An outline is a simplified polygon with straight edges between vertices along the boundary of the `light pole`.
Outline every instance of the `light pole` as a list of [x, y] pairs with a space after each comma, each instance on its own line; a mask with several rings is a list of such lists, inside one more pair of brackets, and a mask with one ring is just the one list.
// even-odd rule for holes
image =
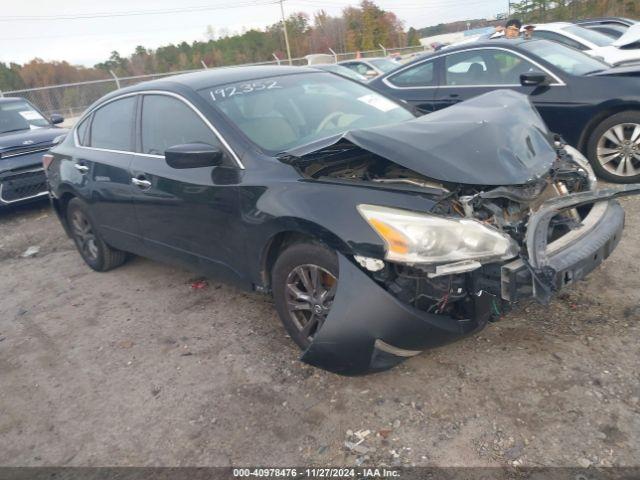
[[285, 18], [284, 12], [283, 3], [284, 0], [279, 0], [280, 7], [281, 11], [282, 22], [284, 34], [287, 53], [289, 65], [292, 65], [292, 61], [289, 41], [288, 36], [287, 28]]

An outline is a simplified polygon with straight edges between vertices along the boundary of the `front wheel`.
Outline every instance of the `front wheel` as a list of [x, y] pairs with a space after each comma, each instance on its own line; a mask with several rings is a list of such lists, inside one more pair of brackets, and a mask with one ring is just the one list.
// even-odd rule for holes
[[308, 347], [328, 316], [335, 296], [338, 282], [338, 260], [336, 254], [325, 246], [314, 243], [298, 243], [289, 247], [280, 254], [273, 268], [272, 275], [272, 288], [276, 309], [287, 331], [300, 348], [304, 350]]
[[628, 111], [613, 115], [601, 123], [594, 131], [589, 140], [587, 148], [587, 154], [595, 172], [598, 176], [606, 180], [619, 183], [635, 183], [640, 181], [640, 112], [634, 111]]

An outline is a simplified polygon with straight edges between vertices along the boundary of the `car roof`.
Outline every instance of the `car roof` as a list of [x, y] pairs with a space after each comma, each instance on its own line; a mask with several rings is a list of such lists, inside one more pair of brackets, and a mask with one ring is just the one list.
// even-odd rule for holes
[[269, 77], [305, 73], [318, 71], [311, 68], [295, 66], [244, 66], [242, 67], [227, 67], [208, 69], [196, 72], [174, 75], [155, 80], [144, 82], [135, 86], [130, 90], [147, 90], [155, 88], [166, 88], [167, 82], [183, 85], [195, 90], [214, 87], [227, 84], [244, 82]]
[[551, 23], [535, 24], [529, 24], [527, 25], [532, 25], [537, 29], [556, 31], [562, 30], [564, 28], [568, 26], [570, 26], [575, 25], [569, 22], [549, 22]]
[[538, 41], [538, 39], [528, 40], [523, 38], [511, 39], [502, 37], [494, 39], [482, 39], [477, 41], [464, 43], [449, 46], [445, 49], [431, 52], [423, 53], [418, 57], [402, 65], [403, 66], [414, 63], [418, 63], [430, 58], [447, 54], [463, 50], [491, 47], [517, 47], [527, 42]]
[[606, 22], [615, 23], [622, 23], [626, 24], [633, 23], [637, 22], [629, 18], [621, 17], [597, 17], [595, 18], [581, 19], [574, 22], [576, 24], [602, 23], [608, 23]]
[[372, 60], [376, 60], [387, 59], [386, 57], [367, 57], [365, 58], [360, 58], [344, 60], [343, 60], [337, 63], [339, 64], [342, 63], [353, 62], [362, 61], [364, 62]]

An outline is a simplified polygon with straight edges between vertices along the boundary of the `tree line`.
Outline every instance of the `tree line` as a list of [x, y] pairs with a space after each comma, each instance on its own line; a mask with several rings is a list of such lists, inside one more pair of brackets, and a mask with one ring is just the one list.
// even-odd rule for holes
[[[111, 70], [120, 77], [202, 68], [203, 64], [212, 67], [273, 60], [273, 54], [284, 60], [286, 56], [281, 22], [262, 29], [253, 29], [233, 34], [223, 27], [209, 26], [206, 32], [207, 40], [165, 45], [153, 50], [138, 45], [130, 56], [123, 56], [115, 50], [107, 60], [92, 67], [74, 66], [65, 61], [46, 61], [36, 58], [23, 65], [0, 63], [0, 90], [4, 91], [109, 78]], [[380, 44], [390, 48], [418, 45], [421, 37], [496, 24], [483, 19], [437, 25], [418, 30], [411, 28], [405, 31], [402, 23], [393, 12], [383, 10], [372, 0], [363, 0], [356, 6], [345, 7], [339, 16], [331, 16], [321, 9], [311, 17], [305, 13], [295, 13], [285, 19], [293, 57], [300, 57], [310, 53], [328, 53], [330, 48], [337, 52], [364, 51], [378, 49]], [[512, 15], [529, 22], [562, 20], [611, 15], [640, 17], [640, 1], [632, 0], [522, 0], [510, 3]]]
[[[7, 64], [0, 62], [0, 90], [4, 91], [58, 84], [110, 78], [110, 70], [120, 77], [203, 68], [203, 64], [213, 67], [274, 60], [274, 54], [285, 61], [286, 54], [281, 21], [262, 29], [253, 29], [233, 34], [223, 27], [210, 26], [205, 33], [207, 40], [188, 43], [170, 44], [153, 50], [138, 45], [130, 56], [123, 56], [114, 50], [108, 59], [90, 68], [72, 65], [65, 61], [46, 62], [37, 58], [22, 65], [14, 63]], [[305, 13], [293, 13], [285, 20], [293, 57], [301, 57], [310, 53], [328, 53], [330, 48], [337, 52], [378, 49], [380, 43], [389, 48], [419, 45], [419, 36], [414, 28], [405, 33], [402, 23], [393, 12], [383, 10], [371, 0], [362, 0], [359, 5], [345, 8], [339, 16], [331, 16], [321, 9], [311, 17]]]

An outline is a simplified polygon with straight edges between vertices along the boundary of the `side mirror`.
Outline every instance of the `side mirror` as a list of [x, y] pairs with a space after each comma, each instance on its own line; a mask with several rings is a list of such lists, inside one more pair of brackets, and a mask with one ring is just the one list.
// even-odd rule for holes
[[196, 168], [221, 165], [223, 160], [224, 153], [220, 148], [212, 146], [208, 144], [200, 143], [195, 143], [172, 146], [165, 151], [165, 159], [167, 164], [173, 168], [182, 169]]
[[549, 84], [549, 79], [547, 75], [541, 72], [536, 71], [524, 73], [520, 75], [520, 81], [522, 86], [541, 86]]
[[50, 120], [51, 124], [60, 124], [64, 122], [64, 118], [62, 115], [58, 114], [53, 114], [50, 116]]

